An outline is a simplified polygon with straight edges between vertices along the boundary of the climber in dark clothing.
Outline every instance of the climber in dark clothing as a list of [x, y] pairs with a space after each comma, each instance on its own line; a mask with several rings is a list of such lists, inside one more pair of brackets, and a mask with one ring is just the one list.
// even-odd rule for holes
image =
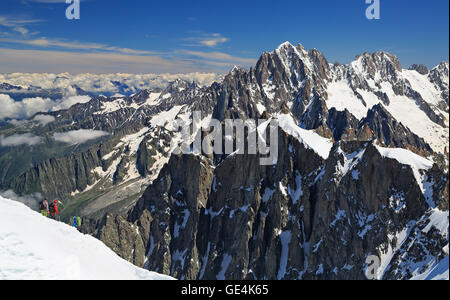
[[47, 199], [44, 199], [44, 200], [40, 202], [40, 211], [43, 216], [47, 217], [49, 214], [49, 205]]

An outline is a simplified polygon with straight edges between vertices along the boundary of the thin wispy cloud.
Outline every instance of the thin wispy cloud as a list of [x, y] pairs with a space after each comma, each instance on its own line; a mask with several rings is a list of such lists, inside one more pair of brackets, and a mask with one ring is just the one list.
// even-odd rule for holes
[[143, 74], [151, 72], [156, 73], [182, 73], [195, 71], [198, 69], [188, 63], [178, 59], [165, 59], [161, 57], [152, 55], [143, 56], [114, 53], [107, 53], [101, 52], [95, 53], [59, 51], [49, 50], [31, 50], [1, 49], [0, 54], [0, 64], [2, 67], [2, 72], [16, 72], [57, 73], [68, 72], [77, 74], [82, 73], [141, 73]]
[[256, 60], [252, 59], [235, 57], [224, 53], [216, 52], [209, 53], [197, 51], [192, 51], [178, 50], [168, 54], [167, 57], [155, 55], [134, 55], [123, 53], [88, 52], [45, 50], [24, 50], [0, 48], [0, 64], [2, 67], [2, 72], [10, 73], [19, 72], [27, 73], [31, 72], [42, 73], [57, 73], [68, 72], [77, 74], [82, 73], [137, 73], [141, 74], [156, 73], [169, 73], [216, 72], [221, 73], [229, 71], [233, 65], [246, 66], [253, 64]]
[[[30, 30], [26, 27], [31, 24], [40, 22], [40, 20], [23, 17], [15, 16], [10, 16], [0, 15], [0, 27], [3, 27], [11, 31], [18, 33], [22, 36], [27, 36], [30, 32]], [[35, 32], [32, 33], [35, 34]]]
[[193, 37], [189, 37], [182, 40], [189, 42], [184, 44], [186, 46], [192, 46], [196, 47], [200, 46], [207, 47], [215, 47], [226, 42], [230, 40], [229, 38], [223, 36], [219, 33], [202, 33], [197, 36]]
[[93, 43], [84, 43], [76, 41], [70, 42], [62, 40], [54, 39], [50, 39], [43, 37], [39, 38], [33, 39], [22, 39], [4, 38], [0, 38], [0, 42], [8, 43], [13, 44], [18, 44], [34, 46], [42, 47], [47, 48], [61, 48], [75, 50], [97, 50], [114, 52], [123, 53], [134, 55], [146, 55], [157, 54], [155, 52], [125, 48], [116, 47], [103, 44]]
[[[0, 15], [0, 27], [4, 27], [10, 31], [3, 34], [3, 37], [0, 37], [0, 42], [8, 44], [32, 46], [34, 47], [53, 48], [58, 48], [72, 50], [101, 51], [114, 52], [135, 55], [153, 55], [158, 53], [150, 51], [133, 49], [115, 46], [99, 43], [73, 41], [69, 41], [65, 39], [53, 38], [48, 38], [43, 36], [31, 38], [39, 32], [25, 28], [42, 21], [37, 19], [15, 16]], [[33, 2], [52, 3], [57, 3], [61, 1], [53, 0], [33, 0]]]
[[23, 26], [35, 23], [40, 22], [40, 20], [21, 17], [15, 16], [8, 16], [2, 15], [4, 16], [0, 16], [0, 25], [8, 27]]
[[33, 119], [33, 121], [35, 121], [39, 123], [44, 126], [55, 121], [57, 119], [53, 116], [49, 115], [44, 115], [38, 114], [40, 115], [36, 115]]
[[177, 52], [180, 54], [188, 55], [190, 56], [205, 59], [212, 63], [216, 63], [221, 62], [226, 65], [241, 65], [246, 66], [254, 64], [257, 60], [250, 58], [243, 58], [230, 55], [225, 53], [219, 52], [207, 52], [197, 51], [183, 50]]
[[0, 146], [5, 147], [12, 147], [22, 145], [27, 145], [31, 146], [36, 145], [42, 142], [42, 138], [34, 135], [30, 133], [26, 133], [24, 134], [16, 134], [6, 137], [5, 138], [2, 134], [0, 137]]
[[[7, 16], [0, 16], [0, 26], [9, 28], [9, 34], [0, 35], [0, 61], [3, 72], [61, 72], [84, 73], [88, 72], [99, 73], [114, 73], [118, 72], [135, 73], [179, 73], [202, 72], [221, 72], [228, 71], [233, 65], [248, 66], [254, 63], [254, 59], [237, 57], [217, 51], [213, 52], [191, 51], [183, 49], [187, 46], [197, 47], [216, 48], [230, 40], [219, 33], [207, 33], [196, 31], [188, 32], [192, 36], [181, 40], [185, 43], [180, 45], [178, 49], [162, 52], [151, 51], [147, 49], [135, 49], [102, 43], [71, 40], [41, 36], [34, 36], [36, 32], [31, 33], [31, 26], [41, 20], [29, 18], [22, 18]], [[33, 2], [52, 3], [58, 3], [59, 1], [44, 0]]]
[[96, 139], [109, 135], [109, 133], [107, 132], [89, 129], [79, 129], [81, 130], [77, 130], [59, 133], [54, 133], [53, 138], [57, 141], [65, 143], [74, 145], [77, 144], [81, 144], [87, 142], [87, 141]]

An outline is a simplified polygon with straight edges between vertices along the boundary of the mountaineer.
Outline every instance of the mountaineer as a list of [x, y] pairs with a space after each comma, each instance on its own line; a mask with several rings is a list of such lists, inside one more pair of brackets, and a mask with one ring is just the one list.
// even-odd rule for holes
[[81, 221], [82, 223], [81, 217], [74, 216], [73, 219], [72, 226], [79, 230], [80, 230], [81, 226]]
[[60, 214], [58, 208], [58, 204], [63, 204], [60, 201], [56, 200], [55, 200], [50, 204], [49, 209], [49, 214], [50, 218], [57, 220], [60, 220]]
[[47, 199], [44, 199], [44, 200], [40, 202], [39, 206], [41, 214], [46, 217], [48, 216], [49, 212], [49, 205]]

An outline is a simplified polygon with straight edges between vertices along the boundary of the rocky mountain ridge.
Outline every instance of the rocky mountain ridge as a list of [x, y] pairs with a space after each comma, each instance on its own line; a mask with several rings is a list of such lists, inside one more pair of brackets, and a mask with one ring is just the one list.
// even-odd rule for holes
[[[395, 56], [384, 52], [364, 53], [349, 65], [330, 64], [318, 50], [284, 43], [274, 51], [263, 53], [256, 65], [248, 70], [236, 67], [220, 81], [206, 87], [180, 80], [174, 81], [165, 89], [144, 90], [129, 97], [97, 97], [86, 103], [77, 104], [66, 110], [42, 114], [52, 121], [45, 123], [30, 120], [19, 125], [8, 125], [0, 128], [2, 140], [33, 135], [44, 139], [44, 144], [0, 147], [0, 189], [12, 189], [18, 193], [42, 192], [45, 196], [67, 199], [67, 214], [77, 213], [86, 217], [84, 231], [98, 237], [122, 257], [141, 267], [183, 279], [365, 279], [366, 258], [375, 254], [381, 261], [375, 277], [382, 279], [408, 279], [428, 273], [448, 256], [448, 62], [429, 70], [417, 66], [405, 71]], [[193, 111], [200, 111], [206, 125], [210, 119], [279, 119], [279, 144], [277, 164], [273, 166], [260, 166], [258, 155], [172, 155], [174, 141], [181, 142], [179, 132], [172, 126], [175, 119], [182, 119], [188, 127]], [[70, 135], [80, 130], [102, 131], [107, 134], [76, 145], [55, 141], [55, 133]], [[19, 154], [26, 162], [18, 168], [10, 162], [18, 161]], [[47, 149], [37, 158], [35, 149]]]

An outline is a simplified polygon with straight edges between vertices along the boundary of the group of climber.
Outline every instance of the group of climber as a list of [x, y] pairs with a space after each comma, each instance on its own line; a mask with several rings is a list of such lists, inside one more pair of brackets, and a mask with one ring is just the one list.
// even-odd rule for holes
[[57, 218], [58, 220], [60, 219], [60, 215], [58, 207], [59, 204], [63, 204], [60, 201], [56, 200], [50, 203], [49, 202], [47, 199], [44, 199], [44, 200], [40, 202], [40, 210], [43, 216], [51, 218], [56, 220]]
[[[47, 199], [44, 199], [44, 200], [40, 202], [39, 208], [42, 215], [46, 217], [52, 218], [52, 219], [60, 221], [60, 218], [59, 205], [62, 205], [62, 202], [55, 200], [54, 201], [50, 203]], [[71, 221], [72, 221], [71, 225], [77, 229], [80, 230], [81, 224], [82, 221], [80, 217], [76, 216], [74, 217], [73, 217]]]

